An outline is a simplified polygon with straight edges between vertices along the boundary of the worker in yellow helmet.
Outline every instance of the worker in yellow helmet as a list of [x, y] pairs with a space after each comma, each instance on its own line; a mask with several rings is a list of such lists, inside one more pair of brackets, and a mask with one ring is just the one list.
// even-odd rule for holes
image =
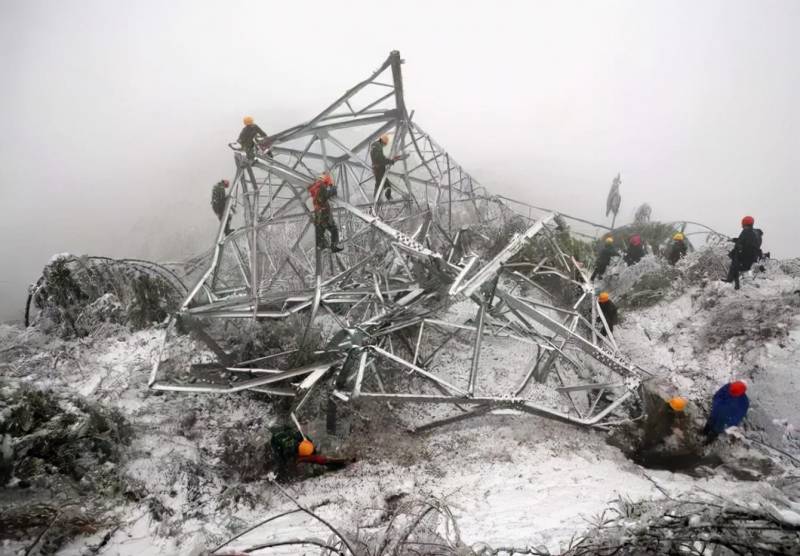
[[618, 253], [614, 243], [614, 238], [611, 236], [607, 236], [603, 242], [603, 246], [596, 258], [595, 263], [595, 268], [589, 280], [593, 280], [596, 278], [602, 278], [613, 257], [618, 255]]
[[[375, 179], [375, 185], [374, 196], [376, 196], [386, 173], [389, 167], [402, 157], [398, 156], [390, 158], [385, 156], [384, 149], [388, 144], [390, 139], [388, 134], [384, 134], [370, 146], [370, 156]], [[385, 196], [387, 200], [391, 200], [393, 184], [387, 177], [384, 183]]]
[[681, 232], [676, 232], [672, 237], [672, 241], [668, 246], [666, 252], [666, 257], [669, 264], [674, 266], [677, 262], [687, 254], [688, 247], [685, 241], [685, 235]]

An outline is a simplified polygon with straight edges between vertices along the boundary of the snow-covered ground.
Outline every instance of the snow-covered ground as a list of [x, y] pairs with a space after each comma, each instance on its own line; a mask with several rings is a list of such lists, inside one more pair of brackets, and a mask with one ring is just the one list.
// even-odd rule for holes
[[[465, 544], [542, 546], [554, 552], [564, 549], [571, 538], [587, 529], [594, 518], [621, 496], [632, 501], [693, 495], [731, 497], [744, 504], [777, 497], [772, 476], [743, 482], [722, 471], [701, 477], [642, 468], [606, 442], [606, 432], [581, 429], [532, 416], [507, 413], [476, 418], [419, 435], [408, 434], [398, 421], [378, 419], [346, 445], [359, 460], [345, 469], [287, 485], [292, 496], [344, 531], [369, 533], [385, 526], [389, 508], [398, 500], [437, 498], [450, 506]], [[291, 501], [266, 479], [240, 485], [224, 475], [220, 458], [225, 437], [232, 432], [262, 431], [275, 419], [269, 405], [256, 395], [213, 396], [150, 392], [145, 384], [162, 332], [157, 329], [66, 342], [4, 325], [0, 330], [0, 350], [15, 346], [19, 354], [1, 360], [3, 376], [42, 387], [64, 388], [120, 408], [135, 426], [135, 436], [124, 471], [165, 509], [154, 519], [151, 502], [130, 503], [119, 507], [125, 518], [98, 553], [112, 555], [195, 555], [270, 515], [296, 508]], [[796, 427], [800, 425], [799, 387], [800, 337], [800, 280], [790, 267], [773, 260], [766, 273], [747, 279], [738, 293], [730, 285], [712, 281], [678, 281], [661, 302], [644, 309], [626, 311], [616, 334], [618, 344], [633, 362], [657, 375], [667, 388], [687, 397], [702, 413], [715, 389], [732, 378], [747, 378], [752, 408], [745, 434], [800, 457]], [[326, 529], [305, 514], [292, 514], [252, 531], [228, 546], [232, 549], [283, 538], [328, 537]], [[525, 360], [518, 353], [489, 346], [484, 354], [500, 369]], [[61, 550], [62, 554], [83, 555], [88, 545], [97, 545], [108, 531], [75, 539]], [[0, 553], [16, 554], [26, 543], [0, 545]], [[635, 269], [623, 270], [617, 280], [620, 296], [626, 289], [625, 274]], [[687, 259], [679, 267], [685, 271], [693, 261]], [[296, 546], [282, 552], [297, 555]]]

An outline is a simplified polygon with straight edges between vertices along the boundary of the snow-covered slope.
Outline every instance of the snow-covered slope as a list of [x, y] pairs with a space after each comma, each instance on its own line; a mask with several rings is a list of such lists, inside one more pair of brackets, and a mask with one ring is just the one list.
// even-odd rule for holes
[[[800, 458], [796, 426], [800, 425], [798, 377], [800, 356], [800, 281], [796, 263], [772, 261], [764, 273], [745, 280], [740, 291], [696, 273], [701, 253], [682, 261], [655, 304], [634, 309], [621, 305], [624, 319], [616, 335], [621, 349], [636, 363], [654, 373], [667, 389], [688, 397], [697, 415], [702, 415], [715, 389], [732, 378], [747, 378], [752, 406], [743, 439], [723, 440], [721, 444], [763, 450], [774, 458], [775, 466], [744, 483], [722, 468], [691, 475], [641, 468], [607, 443], [606, 432], [580, 429], [522, 414], [489, 415], [419, 435], [408, 434], [398, 419], [368, 414], [345, 446], [359, 460], [342, 471], [320, 475], [287, 485], [288, 493], [343, 531], [369, 536], [383, 530], [397, 501], [438, 499], [450, 507], [465, 545], [483, 542], [493, 546], [542, 546], [556, 553], [590, 526], [592, 520], [620, 496], [634, 501], [686, 496], [735, 496], [739, 503], [776, 498], [775, 483], [793, 463], [775, 449], [748, 445], [751, 437]], [[198, 554], [271, 515], [296, 507], [267, 477], [244, 483], [231, 471], [230, 459], [253, 457], [275, 415], [272, 405], [259, 395], [211, 396], [148, 392], [146, 377], [161, 333], [159, 329], [130, 333], [121, 328], [101, 331], [97, 336], [68, 342], [42, 336], [37, 331], [0, 327], [0, 365], [4, 382], [67, 390], [119, 408], [133, 424], [135, 435], [122, 469], [131, 491], [119, 498], [117, 525], [77, 537], [61, 548], [63, 554], [85, 554], [89, 546], [102, 545], [93, 553], [121, 555], [164, 554]], [[307, 515], [294, 513], [254, 530], [234, 542], [229, 548], [244, 547], [271, 540], [304, 537], [326, 538], [330, 532]], [[644, 261], [641, 266], [610, 272], [607, 287], [622, 300], [645, 277], [661, 271], [658, 261]], [[7, 541], [0, 553], [15, 554], [33, 541]], [[4, 496], [26, 497], [25, 489], [9, 485]], [[253, 440], [249, 445], [231, 443], [233, 438]], [[284, 554], [297, 554], [297, 547], [284, 547]]]

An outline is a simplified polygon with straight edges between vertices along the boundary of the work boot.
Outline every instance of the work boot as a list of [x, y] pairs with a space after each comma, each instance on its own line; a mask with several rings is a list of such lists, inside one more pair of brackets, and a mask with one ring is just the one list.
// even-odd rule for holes
[[331, 252], [335, 253], [343, 251], [343, 247], [342, 249], [338, 244], [334, 244], [331, 248]]

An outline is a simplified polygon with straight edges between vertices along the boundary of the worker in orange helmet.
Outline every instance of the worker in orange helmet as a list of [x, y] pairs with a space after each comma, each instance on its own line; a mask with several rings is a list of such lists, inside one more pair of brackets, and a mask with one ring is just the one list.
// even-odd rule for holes
[[356, 460], [352, 458], [337, 458], [319, 455], [312, 440], [305, 436], [295, 427], [291, 425], [272, 428], [271, 433], [270, 444], [273, 461], [277, 475], [282, 478], [287, 478], [298, 473], [298, 464], [312, 464], [324, 466], [330, 470], [339, 470]]
[[[601, 292], [598, 297], [598, 302], [603, 316], [608, 326], [609, 331], [613, 333], [613, 329], [618, 321], [618, 310], [615, 304], [611, 300], [608, 292]], [[597, 321], [601, 323], [601, 334], [605, 337], [607, 334], [605, 329], [602, 325], [602, 322], [599, 315]]]
[[316, 249], [325, 249], [327, 245], [325, 238], [325, 231], [329, 231], [331, 238], [331, 251], [335, 253], [343, 250], [339, 245], [339, 232], [331, 213], [331, 209], [329, 200], [337, 194], [332, 177], [327, 171], [318, 179], [307, 188], [313, 203], [316, 245]]
[[[238, 138], [238, 142], [250, 161], [255, 158], [257, 146], [264, 148], [268, 147], [270, 142], [268, 136], [258, 125], [254, 123], [254, 118], [251, 116], [243, 116], [243, 122], [244, 126]], [[274, 155], [270, 149], [267, 153], [270, 158]]]

